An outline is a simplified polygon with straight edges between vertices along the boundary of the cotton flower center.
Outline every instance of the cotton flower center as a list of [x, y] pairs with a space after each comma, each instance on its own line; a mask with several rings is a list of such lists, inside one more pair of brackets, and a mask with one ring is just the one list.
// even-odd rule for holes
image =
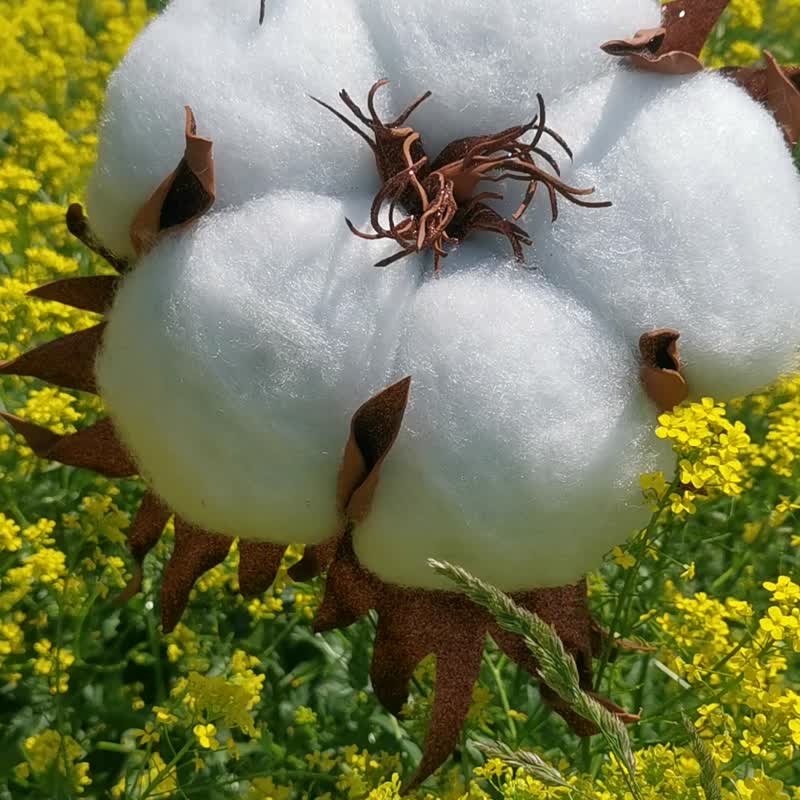
[[[365, 239], [393, 239], [402, 249], [375, 265], [386, 266], [413, 253], [431, 250], [434, 254], [434, 272], [438, 271], [441, 258], [446, 257], [445, 245], [455, 245], [475, 231], [493, 232], [508, 239], [517, 261], [524, 261], [522, 246], [533, 244], [529, 234], [516, 223], [528, 209], [539, 186], [544, 184], [549, 196], [552, 222], [558, 215], [557, 194], [583, 207], [608, 207], [611, 202], [583, 200], [595, 189], [572, 187], [561, 181], [558, 162], [543, 146], [543, 136], [549, 137], [571, 158], [572, 153], [564, 140], [546, 124], [546, 112], [542, 95], [537, 95], [538, 113], [529, 123], [511, 127], [497, 133], [454, 140], [431, 162], [424, 150], [420, 133], [404, 124], [415, 109], [430, 96], [430, 92], [421, 95], [392, 122], [384, 123], [376, 112], [374, 101], [376, 92], [388, 82], [384, 80], [375, 83], [367, 96], [367, 116], [343, 89], [339, 96], [355, 118], [369, 129], [372, 138], [343, 114], [317, 98], [312, 98], [334, 114], [367, 142], [373, 152], [382, 185], [373, 201], [370, 220], [373, 232], [363, 232], [348, 224], [354, 234]], [[478, 191], [482, 182], [500, 183], [514, 181], [525, 184], [524, 198], [508, 219], [484, 201], [504, 199], [500, 192]], [[399, 205], [407, 215], [398, 221], [394, 216]], [[380, 216], [388, 204], [388, 226]], [[547, 164], [551, 171], [542, 168], [536, 158]]]

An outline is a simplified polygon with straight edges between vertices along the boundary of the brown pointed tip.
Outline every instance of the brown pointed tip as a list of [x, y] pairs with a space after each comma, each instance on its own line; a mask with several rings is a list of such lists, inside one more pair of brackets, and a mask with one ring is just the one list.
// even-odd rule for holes
[[399, 434], [409, 394], [411, 380], [409, 376], [388, 387], [371, 398], [356, 411], [351, 420], [350, 435], [345, 447], [337, 484], [337, 505], [348, 520], [360, 521], [368, 512], [378, 481], [380, 468]]
[[607, 41], [600, 46], [603, 51], [610, 55], [619, 56], [626, 56], [635, 53], [648, 52], [655, 55], [663, 42], [667, 31], [662, 27], [639, 30], [630, 39], [620, 39]]
[[24, 353], [13, 360], [0, 362], [0, 374], [33, 377], [63, 387], [97, 394], [94, 366], [96, 355], [102, 343], [102, 335], [105, 327], [104, 323], [60, 337]]
[[277, 575], [286, 547], [282, 545], [274, 544], [267, 542], [251, 542], [239, 540], [239, 565], [238, 569], [239, 591], [246, 598], [259, 596], [265, 592], [273, 583]]
[[627, 57], [631, 64], [642, 70], [664, 74], [680, 75], [689, 74], [704, 70], [699, 56], [706, 40], [718, 21], [721, 14], [727, 5], [728, 0], [673, 0], [662, 6], [662, 26], [656, 28], [639, 31], [630, 38], [609, 41], [600, 46], [604, 51], [615, 56]]
[[766, 101], [777, 122], [782, 129], [788, 144], [793, 148], [800, 138], [800, 87], [794, 83], [768, 50], [763, 52], [766, 63], [767, 94]]
[[172, 632], [179, 621], [188, 603], [191, 591], [196, 581], [206, 572], [224, 561], [229, 551], [233, 540], [229, 537], [209, 532], [188, 523], [176, 515], [175, 522], [175, 537], [173, 551], [163, 573], [160, 597], [162, 627], [165, 633]]
[[14, 433], [23, 437], [30, 448], [38, 455], [44, 456], [60, 440], [62, 436], [10, 413], [0, 411], [0, 417], [13, 429]]
[[643, 53], [634, 53], [629, 56], [630, 62], [640, 70], [668, 75], [687, 75], [703, 71], [703, 64], [697, 57], [684, 51], [671, 51], [654, 57]]
[[708, 37], [717, 24], [721, 15], [728, 4], [729, 0], [673, 0], [662, 6], [662, 23], [667, 32], [660, 52], [682, 51], [698, 57]]
[[215, 199], [214, 163], [212, 153], [213, 143], [208, 139], [198, 136], [196, 119], [190, 106], [185, 106], [185, 145], [184, 154], [174, 171], [165, 178], [135, 216], [130, 229], [130, 239], [136, 253], [142, 255], [151, 249], [164, 231], [182, 228], [189, 225], [209, 210]]
[[688, 397], [688, 387], [682, 373], [677, 341], [680, 335], [677, 331], [670, 329], [658, 329], [642, 334], [639, 341], [641, 360], [641, 379], [646, 392], [660, 412], [670, 411]]
[[88, 220], [85, 215], [81, 203], [71, 203], [68, 208], [65, 216], [67, 229], [74, 236], [82, 241], [88, 226]]
[[76, 308], [102, 314], [106, 313], [112, 305], [119, 283], [119, 277], [110, 275], [72, 277], [51, 282], [35, 288], [27, 292], [28, 296], [48, 301], [58, 302]]
[[142, 567], [137, 562], [134, 566], [134, 571], [132, 577], [124, 588], [113, 601], [115, 606], [121, 606], [126, 604], [133, 597], [140, 592], [142, 584], [143, 574]]

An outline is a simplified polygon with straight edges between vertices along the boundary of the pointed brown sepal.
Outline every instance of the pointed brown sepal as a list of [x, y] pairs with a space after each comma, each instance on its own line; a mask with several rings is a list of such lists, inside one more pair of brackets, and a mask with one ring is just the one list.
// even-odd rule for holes
[[627, 57], [632, 64], [643, 70], [667, 74], [689, 74], [704, 70], [699, 55], [708, 37], [728, 3], [728, 0], [674, 0], [662, 6], [662, 27], [639, 31], [629, 39], [612, 40], [601, 45], [601, 49], [613, 56]]
[[720, 72], [736, 81], [754, 100], [767, 106], [784, 132], [785, 137], [790, 148], [794, 148], [800, 138], [800, 67], [779, 65], [771, 54], [765, 51], [764, 55], [766, 63], [765, 67], [723, 67]]
[[94, 370], [95, 359], [101, 344], [105, 323], [63, 336], [31, 350], [12, 360], [0, 362], [0, 374], [34, 377], [64, 387], [97, 394]]
[[135, 560], [134, 573], [128, 584], [116, 599], [118, 605], [123, 604], [140, 591], [142, 578], [142, 563], [145, 557], [157, 543], [171, 515], [170, 511], [154, 493], [148, 490], [143, 495], [137, 512], [126, 534], [128, 547]]
[[238, 569], [239, 591], [244, 597], [254, 597], [262, 594], [272, 585], [278, 572], [286, 547], [271, 543], [239, 540], [239, 565]]
[[35, 288], [26, 293], [30, 296], [49, 301], [58, 302], [76, 308], [101, 314], [107, 313], [113, 302], [119, 282], [119, 277], [108, 275], [72, 277], [51, 282]]
[[380, 596], [380, 583], [374, 576], [362, 569], [356, 558], [352, 543], [352, 525], [348, 525], [338, 539], [335, 557], [327, 573], [323, 598], [317, 610], [312, 626], [316, 633], [349, 626], [375, 608]]
[[642, 334], [639, 341], [641, 359], [640, 376], [646, 392], [661, 413], [670, 411], [688, 397], [688, 389], [685, 379], [682, 375], [677, 343], [680, 334], [676, 330], [666, 329], [659, 329]]
[[403, 785], [403, 792], [409, 792], [416, 788], [440, 766], [454, 750], [461, 730], [466, 720], [471, 702], [473, 688], [478, 678], [483, 650], [483, 635], [475, 635], [475, 631], [466, 630], [461, 636], [453, 636], [451, 641], [437, 651], [433, 702], [428, 727], [424, 741], [422, 757], [415, 772]]
[[373, 654], [370, 669], [370, 679], [374, 693], [383, 707], [395, 716], [399, 715], [408, 698], [410, 684], [415, 670], [424, 654], [417, 652], [416, 648], [408, 645], [408, 631], [397, 630], [397, 623], [390, 613], [379, 616], [373, 647]]
[[666, 29], [662, 27], [639, 30], [630, 38], [607, 41], [601, 45], [601, 49], [610, 55], [619, 56], [626, 56], [648, 52], [654, 55], [660, 48], [666, 35]]
[[108, 477], [130, 477], [138, 472], [135, 464], [119, 439], [110, 420], [106, 418], [73, 434], [61, 435], [8, 413], [0, 412], [0, 416], [13, 428], [16, 433], [24, 437], [28, 445], [38, 457], [55, 461], [70, 466], [92, 470]]
[[175, 521], [175, 536], [174, 549], [163, 573], [160, 597], [162, 627], [165, 633], [172, 632], [179, 621], [187, 605], [191, 591], [196, 581], [206, 572], [221, 563], [226, 558], [233, 540], [229, 537], [211, 533], [188, 523], [176, 514]]
[[399, 432], [406, 407], [411, 379], [409, 376], [388, 387], [363, 404], [352, 417], [350, 431], [339, 472], [337, 487], [337, 506], [347, 520], [361, 521], [368, 512], [377, 484], [381, 465], [389, 452]]
[[770, 52], [765, 51], [767, 93], [766, 102], [781, 129], [790, 147], [794, 148], [800, 138], [800, 85], [793, 80], [788, 72], [782, 69]]
[[706, 41], [728, 4], [729, 0], [672, 0], [662, 6], [662, 24], [666, 31], [666, 35], [659, 52], [682, 51], [698, 57]]
[[70, 233], [83, 243], [87, 248], [101, 257], [113, 268], [121, 274], [126, 272], [129, 267], [127, 260], [116, 255], [102, 244], [92, 230], [88, 219], [85, 215], [82, 206], [76, 202], [68, 207], [66, 214], [66, 225]]
[[189, 225], [208, 210], [215, 200], [214, 169], [211, 140], [197, 136], [195, 119], [190, 106], [185, 106], [185, 136], [186, 142], [184, 155], [175, 170], [166, 177], [138, 212], [131, 225], [130, 236], [135, 252], [140, 255], [151, 249], [162, 232]]

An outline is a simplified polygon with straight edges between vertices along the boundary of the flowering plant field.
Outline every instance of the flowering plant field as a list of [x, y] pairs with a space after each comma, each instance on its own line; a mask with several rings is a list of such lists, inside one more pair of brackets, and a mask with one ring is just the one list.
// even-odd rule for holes
[[[23, 439], [4, 428], [0, 440], [0, 798], [30, 798], [335, 798], [392, 800], [417, 761], [430, 707], [434, 660], [423, 662], [400, 720], [384, 712], [375, 701], [368, 676], [373, 620], [362, 620], [346, 630], [315, 636], [309, 625], [320, 597], [321, 582], [293, 583], [285, 571], [301, 552], [290, 547], [273, 588], [250, 601], [237, 594], [237, 550], [199, 581], [184, 619], [170, 635], [158, 631], [157, 588], [171, 542], [165, 535], [145, 563], [143, 590], [123, 605], [115, 601], [132, 573], [124, 535], [143, 488], [136, 480], [113, 481], [36, 458]], [[642, 714], [637, 725], [580, 742], [541, 701], [529, 677], [488, 644], [465, 730], [454, 758], [411, 796], [425, 798], [720, 800], [800, 799], [800, 377], [788, 377], [755, 395], [724, 405], [708, 397], [660, 416], [652, 435], [672, 442], [678, 466], [676, 475], [646, 474], [639, 479], [653, 518], [589, 578], [592, 611], [609, 631], [639, 646], [615, 658], [606, 651], [598, 665], [594, 688]], [[27, 291], [53, 278], [106, 273], [109, 267], [70, 238], [63, 221], [66, 207], [79, 199], [95, 155], [96, 127], [107, 77], [158, 3], [139, 0], [0, 0], [3, 57], [0, 66], [0, 359], [11, 359], [34, 345], [96, 323], [96, 315], [27, 296]], [[783, 63], [800, 62], [800, 0], [734, 0], [704, 52], [711, 66], [754, 63], [767, 48]], [[17, 377], [0, 377], [0, 408], [59, 433], [71, 433], [98, 419], [99, 399]], [[532, 621], [507, 608], [497, 593], [456, 574], [464, 589], [543, 648], [543, 666], [555, 645]], [[584, 702], [555, 646], [550, 678], [577, 705]]]

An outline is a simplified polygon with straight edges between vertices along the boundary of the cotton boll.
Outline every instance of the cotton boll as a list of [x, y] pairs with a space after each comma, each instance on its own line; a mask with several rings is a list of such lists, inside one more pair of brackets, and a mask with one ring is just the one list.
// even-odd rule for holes
[[378, 189], [370, 148], [307, 96], [311, 94], [334, 103], [343, 85], [362, 98], [379, 75], [378, 63], [365, 28], [349, 0], [316, 0], [312, 3], [270, 3], [263, 27], [258, 25], [258, 5], [250, 0], [231, 0], [225, 3], [176, 0], [138, 36], [109, 83], [100, 133], [98, 158], [87, 191], [88, 212], [95, 230], [105, 244], [123, 256], [132, 254], [127, 232], [135, 214], [162, 179], [174, 169], [183, 152], [183, 106], [189, 104], [196, 114], [199, 134], [213, 140], [218, 208], [239, 204], [274, 189], [291, 189], [342, 193], [362, 184], [372, 193]]
[[621, 70], [613, 79], [587, 88], [553, 109], [554, 126], [566, 120], [566, 134], [584, 114], [587, 105], [600, 112], [576, 151], [575, 164], [563, 177], [574, 185], [597, 187], [597, 197], [614, 202], [610, 209], [586, 210], [564, 204], [557, 223], [551, 226], [542, 203], [533, 215], [538, 221], [537, 254], [546, 276], [616, 323], [632, 343], [646, 330], [665, 326], [679, 330], [682, 361], [691, 395], [724, 399], [756, 389], [792, 367], [800, 344], [800, 181], [784, 141], [770, 114], [732, 83], [711, 73], [676, 79]]
[[[429, 588], [451, 588], [425, 564], [428, 558], [446, 559], [507, 590], [566, 584], [598, 564], [603, 554], [649, 518], [637, 485], [640, 472], [672, 469], [670, 449], [652, 435], [657, 411], [641, 391], [635, 354], [588, 310], [514, 264], [484, 263], [484, 269], [448, 274], [423, 286], [409, 313], [398, 359], [397, 375], [412, 375], [410, 398], [400, 433], [385, 462], [370, 513], [354, 530], [354, 544], [360, 563], [389, 583]], [[459, 251], [460, 264], [470, 256]]]
[[179, 515], [212, 531], [277, 542], [316, 542], [334, 533], [336, 474], [354, 410], [391, 380], [401, 321], [418, 278], [415, 264], [389, 271], [375, 269], [371, 263], [388, 254], [387, 245], [356, 240], [344, 225], [345, 213], [360, 225], [368, 218], [367, 200], [338, 200], [302, 193], [276, 193], [238, 209], [210, 215], [189, 232], [166, 238], [126, 276], [112, 309], [97, 366], [99, 386], [110, 415], [149, 484]]
[[537, 91], [549, 103], [570, 88], [584, 84], [613, 68], [613, 61], [598, 48], [603, 41], [660, 24], [659, 4], [648, 0], [508, 0], [488, 4], [483, 0], [443, 0], [433, 3], [428, 0], [358, 0], [382, 63], [384, 75], [391, 80], [397, 110], [428, 89], [434, 93], [414, 114], [413, 120], [432, 154], [453, 139], [469, 135], [481, 135], [529, 121], [537, 112]]

